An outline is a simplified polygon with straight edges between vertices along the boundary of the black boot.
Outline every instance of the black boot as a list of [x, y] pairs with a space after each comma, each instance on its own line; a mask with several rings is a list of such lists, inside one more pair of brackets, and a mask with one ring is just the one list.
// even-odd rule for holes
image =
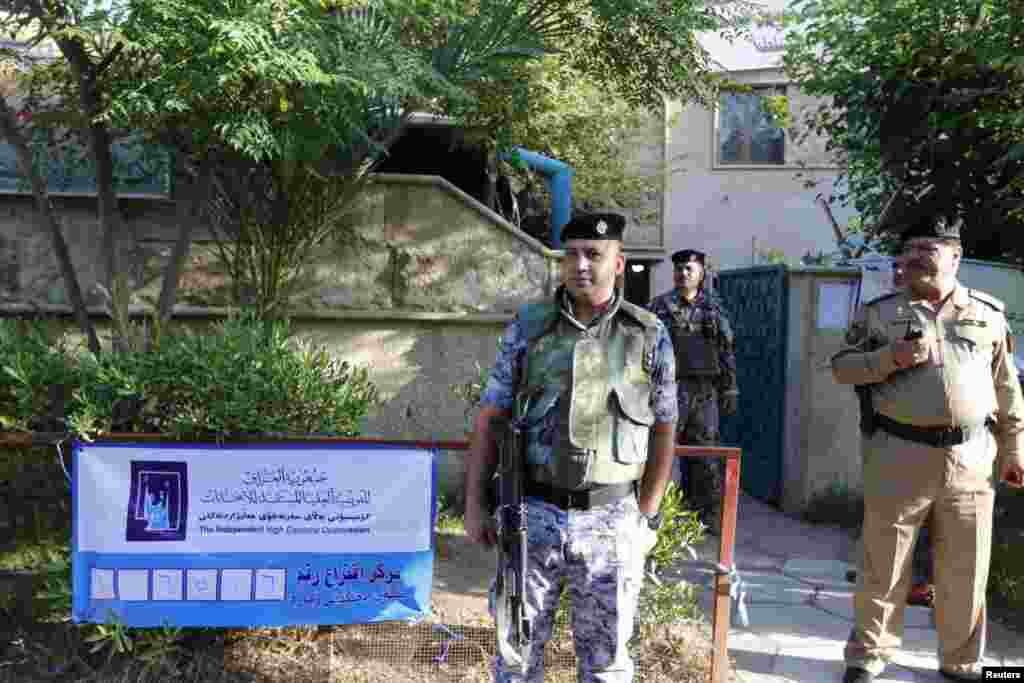
[[843, 683], [872, 683], [875, 679], [875, 675], [862, 668], [854, 667], [847, 668], [843, 678]]

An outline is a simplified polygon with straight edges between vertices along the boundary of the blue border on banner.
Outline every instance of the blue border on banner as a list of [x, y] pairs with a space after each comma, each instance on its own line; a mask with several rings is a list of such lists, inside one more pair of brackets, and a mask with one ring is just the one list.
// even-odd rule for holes
[[[122, 442], [77, 443], [73, 443], [72, 484], [72, 620], [77, 623], [106, 623], [116, 620], [124, 625], [137, 627], [178, 626], [207, 626], [220, 627], [322, 625], [422, 619], [430, 614], [437, 507], [437, 449], [398, 444], [281, 441], [232, 443]], [[431, 482], [429, 547], [426, 551], [362, 553], [284, 553], [262, 552], [212, 553], [151, 553], [141, 554], [80, 552], [79, 539], [81, 493], [79, 489], [82, 450], [92, 446], [162, 450], [394, 450], [428, 452], [431, 456], [430, 473]], [[113, 599], [97, 599], [92, 596], [93, 578], [108, 587]], [[128, 600], [121, 595], [122, 584], [132, 592]]]

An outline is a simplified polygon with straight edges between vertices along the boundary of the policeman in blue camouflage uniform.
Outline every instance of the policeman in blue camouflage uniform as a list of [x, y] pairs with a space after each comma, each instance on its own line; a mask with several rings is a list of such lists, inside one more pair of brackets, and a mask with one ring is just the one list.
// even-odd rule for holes
[[543, 682], [543, 647], [550, 637], [563, 583], [571, 599], [579, 683], [627, 683], [633, 679], [634, 666], [626, 646], [633, 632], [645, 556], [655, 543], [661, 497], [671, 474], [677, 413], [674, 357], [668, 332], [654, 315], [625, 301], [614, 282], [625, 269], [621, 240], [626, 220], [613, 213], [575, 216], [561, 231], [565, 254], [561, 263], [562, 285], [550, 301], [522, 306], [505, 333], [495, 366], [483, 395], [467, 462], [465, 528], [471, 539], [488, 546], [495, 542], [495, 529], [484, 509], [484, 487], [495, 467], [496, 453], [489, 421], [492, 416], [507, 416], [525, 404], [521, 418], [527, 426], [526, 492], [528, 529], [525, 614], [531, 625], [525, 677], [497, 657], [494, 679], [499, 682]]
[[[675, 352], [679, 398], [678, 444], [718, 446], [719, 442], [719, 417], [731, 415], [736, 411], [739, 395], [737, 384], [733, 332], [725, 311], [707, 285], [705, 274], [705, 253], [686, 248], [672, 254], [675, 289], [654, 298], [649, 307], [670, 331]], [[679, 460], [672, 474], [685, 492], [689, 503], [712, 533], [719, 533], [720, 507], [724, 477], [724, 460], [709, 458], [688, 458]]]

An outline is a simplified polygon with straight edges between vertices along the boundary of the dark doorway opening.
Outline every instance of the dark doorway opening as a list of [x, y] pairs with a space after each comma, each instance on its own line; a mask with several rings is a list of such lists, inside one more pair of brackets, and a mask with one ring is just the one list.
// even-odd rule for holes
[[625, 266], [624, 281], [624, 294], [626, 301], [639, 306], [646, 306], [650, 300], [650, 279], [653, 261], [628, 259]]
[[375, 169], [381, 173], [397, 173], [441, 176], [463, 191], [489, 206], [489, 183], [486, 171], [487, 157], [483, 146], [467, 142], [463, 130], [452, 125], [412, 125], [391, 148], [387, 158]]

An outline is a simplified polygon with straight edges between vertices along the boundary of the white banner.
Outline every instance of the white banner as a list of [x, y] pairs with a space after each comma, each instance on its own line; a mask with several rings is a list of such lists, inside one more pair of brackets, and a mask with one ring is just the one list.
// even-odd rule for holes
[[[80, 450], [89, 465], [80, 470], [82, 496], [77, 502], [78, 520], [89, 520], [77, 528], [79, 552], [150, 553], [156, 549], [146, 540], [159, 541], [160, 553], [256, 552], [267, 549], [270, 541], [275, 552], [417, 552], [430, 548], [431, 477], [429, 451], [312, 449], [247, 447], [227, 456], [223, 447], [208, 450], [85, 445]], [[132, 521], [139, 530], [133, 539]]]
[[343, 443], [237, 444], [233, 445], [110, 443], [75, 444], [73, 488], [73, 618], [77, 621], [108, 622], [112, 617], [129, 626], [271, 626], [348, 623], [417, 618], [429, 612], [433, 559], [432, 536], [435, 492], [434, 453], [423, 449]]

